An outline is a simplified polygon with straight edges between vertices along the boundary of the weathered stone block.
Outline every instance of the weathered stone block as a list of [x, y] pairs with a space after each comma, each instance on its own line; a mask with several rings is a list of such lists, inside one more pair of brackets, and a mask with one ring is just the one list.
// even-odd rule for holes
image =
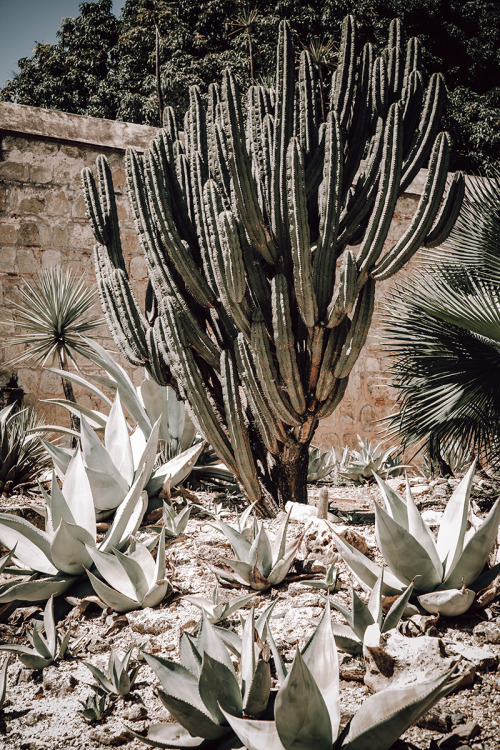
[[9, 161], [0, 163], [0, 176], [3, 180], [22, 181], [28, 180], [29, 176], [29, 167], [24, 163], [23, 163]]

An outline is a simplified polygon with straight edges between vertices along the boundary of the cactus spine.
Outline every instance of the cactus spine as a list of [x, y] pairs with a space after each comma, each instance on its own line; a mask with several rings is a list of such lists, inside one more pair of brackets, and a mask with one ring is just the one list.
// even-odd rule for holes
[[[449, 137], [438, 130], [445, 89], [440, 74], [433, 75], [425, 89], [420, 67], [420, 48], [416, 39], [404, 44], [400, 22], [391, 23], [387, 49], [376, 59], [370, 44], [358, 50], [355, 21], [349, 16], [344, 20], [338, 67], [332, 77], [329, 111], [321, 123], [317, 86], [308, 52], [301, 53], [297, 80], [288, 24], [280, 25], [275, 89], [252, 86], [246, 97], [247, 117], [233, 75], [226, 71], [221, 85], [211, 84], [206, 107], [198, 87], [192, 87], [182, 135], [169, 108], [165, 116], [166, 126], [142, 156], [129, 150], [126, 162], [128, 192], [150, 279], [146, 316], [142, 314], [130, 287], [121, 247], [110, 169], [104, 157], [98, 159], [97, 180], [89, 169], [82, 171], [87, 212], [96, 240], [95, 263], [101, 302], [117, 346], [132, 363], [145, 365], [158, 382], [172, 382], [188, 404], [194, 420], [262, 514], [272, 515], [288, 500], [306, 501], [307, 449], [319, 419], [331, 414], [343, 397], [351, 371], [367, 338], [374, 307], [376, 281], [390, 277], [404, 265], [422, 244], [431, 246], [444, 240], [458, 213], [463, 194], [463, 178], [456, 176], [446, 197]], [[428, 165], [429, 171], [423, 197], [405, 234], [389, 251], [384, 248], [396, 203], [419, 169]]]

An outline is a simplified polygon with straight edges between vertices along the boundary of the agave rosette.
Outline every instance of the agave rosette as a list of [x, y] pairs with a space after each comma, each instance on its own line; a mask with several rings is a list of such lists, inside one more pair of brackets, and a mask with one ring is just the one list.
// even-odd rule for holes
[[404, 731], [457, 684], [450, 671], [426, 681], [382, 691], [372, 696], [364, 703], [339, 737], [340, 715], [338, 656], [331, 622], [329, 601], [318, 626], [302, 652], [297, 650], [292, 666], [288, 672], [274, 646], [273, 654], [281, 687], [278, 691], [274, 703], [274, 720], [242, 718], [231, 711], [229, 707], [220, 701], [222, 713], [243, 745], [248, 750], [296, 750], [300, 748], [313, 748], [317, 750], [364, 750], [368, 748], [388, 750]]
[[[50, 665], [59, 659], [63, 659], [68, 652], [69, 643], [72, 629], [67, 630], [65, 634], [61, 636], [56, 629], [53, 608], [53, 595], [47, 602], [43, 615], [43, 624], [35, 621], [32, 628], [27, 631], [27, 638], [32, 647], [15, 644], [0, 644], [0, 650], [17, 654], [22, 664], [30, 669], [38, 670]], [[78, 647], [78, 643], [73, 649], [73, 656]], [[45, 636], [41, 632], [45, 630]]]
[[372, 642], [377, 642], [382, 634], [396, 628], [405, 610], [413, 590], [413, 583], [409, 584], [401, 595], [395, 599], [386, 615], [384, 616], [382, 601], [382, 592], [384, 571], [382, 570], [372, 590], [367, 605], [363, 602], [352, 588], [351, 593], [352, 602], [351, 611], [332, 598], [331, 603], [344, 617], [349, 625], [332, 623], [332, 628], [337, 646], [342, 650], [354, 655], [362, 653], [364, 644], [368, 638]]
[[187, 595], [182, 597], [187, 601], [206, 613], [208, 619], [211, 624], [216, 624], [226, 619], [250, 602], [257, 594], [256, 593], [248, 594], [231, 599], [227, 602], [221, 602], [219, 598], [219, 587], [216, 583], [211, 600], [207, 598], [194, 595]]
[[176, 724], [160, 724], [151, 726], [146, 737], [133, 735], [150, 746], [168, 748], [191, 747], [207, 748], [215, 746], [219, 748], [225, 747], [224, 742], [234, 740], [233, 731], [225, 717], [223, 708], [236, 715], [261, 716], [267, 708], [271, 693], [271, 675], [268, 652], [255, 639], [256, 626], [252, 609], [244, 624], [242, 636], [239, 675], [235, 670], [228, 651], [215, 629], [210, 623], [207, 615], [203, 613], [201, 626], [196, 639], [186, 633], [182, 634], [180, 647], [181, 665], [144, 652], [144, 657], [161, 682], [158, 695], [175, 720]]
[[[482, 573], [496, 539], [500, 518], [500, 499], [493, 507], [480, 525], [467, 530], [470, 494], [475, 467], [474, 463], [451, 495], [442, 517], [436, 542], [418, 511], [407, 479], [406, 501], [401, 498], [381, 479], [377, 478], [382, 495], [383, 504], [375, 503], [376, 539], [388, 568], [384, 573], [383, 593], [398, 594], [413, 580], [419, 603], [428, 611], [451, 616], [461, 614], [469, 609], [474, 599], [474, 593], [489, 584], [500, 570], [500, 563]], [[381, 568], [335, 534], [337, 546], [344, 559], [362, 585], [372, 589], [380, 573]]]
[[236, 585], [243, 585], [259, 591], [265, 591], [274, 585], [278, 585], [284, 580], [295, 560], [302, 538], [301, 536], [288, 543], [286, 539], [290, 512], [283, 521], [279, 528], [275, 539], [272, 543], [262, 522], [255, 518], [249, 534], [247, 531], [240, 532], [219, 520], [214, 524], [226, 537], [230, 543], [237, 559], [221, 558], [221, 562], [230, 570], [224, 569], [207, 564], [210, 569], [223, 581]]
[[87, 572], [91, 584], [99, 598], [108, 606], [118, 612], [128, 612], [136, 609], [156, 606], [163, 600], [171, 588], [170, 581], [165, 576], [166, 567], [165, 560], [165, 529], [162, 529], [158, 539], [158, 548], [156, 562], [147, 546], [134, 539], [125, 554], [116, 548], [106, 553], [92, 546], [87, 546], [87, 552], [100, 576], [100, 578], [89, 570]]
[[[0, 543], [12, 551], [12, 557], [22, 576], [0, 585], [0, 603], [17, 600], [30, 601], [40, 601], [64, 592], [93, 564], [88, 549], [97, 546], [96, 515], [91, 487], [80, 450], [78, 448], [70, 462], [60, 489], [54, 474], [50, 494], [44, 492], [46, 503], [46, 519], [44, 532], [24, 519], [7, 513], [0, 513]], [[113, 522], [97, 548], [103, 553], [115, 548], [122, 548], [139, 526], [147, 506], [147, 495], [142, 489], [148, 467], [145, 463], [115, 514]]]

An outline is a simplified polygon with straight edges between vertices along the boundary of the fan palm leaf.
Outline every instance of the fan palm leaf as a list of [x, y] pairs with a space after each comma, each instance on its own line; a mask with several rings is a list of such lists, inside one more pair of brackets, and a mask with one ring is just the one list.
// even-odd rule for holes
[[396, 289], [389, 300], [386, 317], [386, 336], [393, 359], [391, 368], [392, 384], [398, 391], [399, 412], [391, 417], [389, 431], [402, 437], [406, 446], [417, 443], [439, 447], [441, 454], [454, 454], [458, 460], [474, 454], [493, 465], [500, 462], [500, 170], [489, 181], [476, 178], [469, 179], [466, 202], [446, 245], [432, 252], [432, 262], [420, 270], [419, 277]]

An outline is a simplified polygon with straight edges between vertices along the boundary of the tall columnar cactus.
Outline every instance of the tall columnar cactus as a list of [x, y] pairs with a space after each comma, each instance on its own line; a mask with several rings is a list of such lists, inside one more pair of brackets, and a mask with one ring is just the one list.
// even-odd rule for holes
[[[131, 289], [121, 248], [110, 168], [104, 157], [97, 158], [97, 181], [87, 168], [83, 173], [87, 210], [96, 237], [95, 262], [102, 305], [117, 345], [130, 363], [145, 365], [159, 383], [172, 383], [189, 405], [191, 417], [262, 513], [271, 515], [288, 500], [305, 501], [309, 443], [320, 419], [332, 413], [343, 397], [351, 371], [367, 337], [374, 306], [375, 282], [394, 275], [422, 245], [442, 242], [460, 209], [464, 179], [457, 174], [444, 200], [450, 145], [448, 133], [438, 132], [445, 94], [442, 75], [434, 74], [425, 89], [419, 69], [419, 40], [411, 39], [403, 49], [399, 21], [392, 22], [387, 49], [377, 58], [370, 44], [358, 52], [354, 19], [349, 16], [344, 21], [339, 65], [332, 78], [330, 109], [324, 122], [319, 122], [318, 87], [307, 50], [302, 52], [297, 77], [288, 24], [280, 25], [275, 89], [252, 85], [243, 101], [230, 71], [225, 72], [221, 85], [211, 84], [206, 107], [197, 87], [193, 87], [181, 134], [169, 109], [165, 126], [142, 156], [130, 149], [126, 158], [128, 192], [150, 278], [144, 314]], [[383, 252], [396, 201], [424, 165], [429, 167], [425, 188], [413, 220], [399, 242]]]

